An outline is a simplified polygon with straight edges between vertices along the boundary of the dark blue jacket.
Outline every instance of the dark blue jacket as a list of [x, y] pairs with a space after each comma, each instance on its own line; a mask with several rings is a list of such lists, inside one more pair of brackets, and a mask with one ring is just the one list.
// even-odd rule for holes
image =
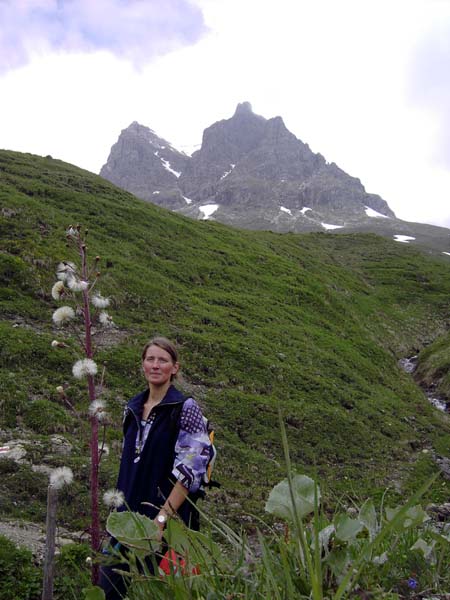
[[[179, 431], [179, 423], [182, 407], [186, 397], [173, 386], [170, 386], [163, 400], [152, 409], [156, 414], [146, 441], [139, 455], [136, 450], [136, 441], [141, 419], [144, 404], [148, 397], [148, 389], [134, 397], [127, 406], [124, 418], [124, 442], [119, 473], [117, 488], [123, 492], [129, 509], [146, 515], [153, 519], [157, 514], [172, 490], [175, 480], [172, 474], [175, 457], [175, 446]], [[189, 501], [185, 500], [180, 508], [178, 513], [185, 523], [198, 530], [198, 513]], [[139, 461], [134, 461], [139, 456]]]

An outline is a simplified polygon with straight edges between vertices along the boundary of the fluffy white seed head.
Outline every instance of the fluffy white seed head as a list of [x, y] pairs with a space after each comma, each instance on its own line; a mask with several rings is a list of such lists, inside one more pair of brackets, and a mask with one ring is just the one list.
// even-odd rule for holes
[[62, 395], [66, 392], [64, 392], [64, 387], [62, 386], [57, 386], [56, 389], [57, 393], [61, 395]]
[[89, 407], [89, 413], [91, 417], [95, 417], [100, 423], [105, 422], [107, 418], [106, 405], [104, 401], [100, 400], [94, 400]]
[[103, 498], [105, 504], [111, 508], [118, 508], [123, 505], [125, 500], [123, 492], [115, 489], [111, 489], [104, 493]]
[[110, 303], [110, 299], [102, 296], [99, 292], [92, 297], [92, 304], [97, 308], [101, 309], [106, 308], [108, 307]]
[[76, 271], [76, 265], [71, 262], [62, 262], [58, 265], [56, 274], [59, 281], [65, 281], [69, 278], [73, 277]]
[[60, 300], [64, 293], [64, 282], [60, 280], [58, 280], [53, 286], [51, 292], [52, 297], [56, 300]]
[[75, 312], [73, 308], [69, 306], [62, 306], [55, 311], [52, 316], [53, 321], [57, 326], [61, 326], [75, 317]]
[[96, 363], [91, 359], [81, 359], [76, 362], [73, 366], [72, 371], [74, 378], [81, 379], [86, 376], [90, 375], [94, 376], [97, 372], [98, 368]]
[[74, 277], [72, 277], [67, 280], [67, 285], [71, 291], [76, 292], [80, 292], [86, 290], [88, 287], [88, 282], [83, 280], [80, 280]]
[[73, 473], [71, 469], [67, 467], [60, 467], [53, 470], [50, 475], [50, 485], [56, 489], [61, 489], [65, 485], [69, 485], [73, 480]]
[[112, 317], [105, 311], [101, 311], [99, 315], [99, 322], [105, 327], [109, 327], [113, 325]]

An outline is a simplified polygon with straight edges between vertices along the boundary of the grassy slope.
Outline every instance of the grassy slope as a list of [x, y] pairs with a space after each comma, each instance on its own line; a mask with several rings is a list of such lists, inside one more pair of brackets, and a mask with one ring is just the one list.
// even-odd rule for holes
[[[397, 361], [445, 332], [450, 279], [446, 261], [428, 258], [413, 249], [372, 235], [278, 234], [235, 230], [213, 222], [196, 222], [140, 201], [98, 177], [59, 161], [10, 152], [0, 152], [1, 245], [0, 250], [1, 353], [0, 414], [4, 429], [0, 442], [25, 435], [10, 429], [21, 424], [35, 429], [33, 445], [28, 445], [29, 457], [38, 463], [72, 465], [78, 482], [63, 497], [65, 520], [78, 527], [84, 524], [85, 484], [88, 472], [85, 425], [66, 415], [65, 434], [75, 448], [69, 458], [49, 453], [49, 438], [61, 416], [54, 387], [64, 381], [77, 407], [85, 406], [85, 391], [70, 379], [72, 357], [68, 351], [54, 352], [49, 345], [55, 336], [50, 317], [56, 305], [50, 294], [57, 262], [75, 258], [64, 242], [64, 230], [69, 224], [80, 223], [91, 230], [90, 254], [102, 256], [101, 292], [115, 298], [111, 312], [119, 329], [97, 358], [107, 362], [106, 395], [116, 424], [125, 400], [143, 386], [138, 359], [141, 345], [157, 331], [176, 339], [181, 347], [186, 388], [192, 390], [216, 425], [220, 458], [216, 473], [224, 488], [209, 495], [216, 511], [237, 516], [246, 511], [260, 514], [269, 488], [284, 474], [276, 412], [281, 405], [287, 423], [293, 461], [301, 472], [318, 472], [330, 499], [340, 493], [351, 496], [378, 495], [393, 481], [406, 492], [435, 468], [427, 449], [449, 455], [450, 427], [444, 416], [432, 409], [411, 380], [397, 367]], [[43, 519], [42, 476], [23, 464], [19, 469], [8, 461], [0, 467], [4, 472], [0, 485], [0, 512]], [[102, 484], [108, 487], [115, 479], [120, 431], [117, 424], [107, 431], [112, 450], [102, 469]], [[435, 499], [448, 497], [448, 483], [439, 481], [432, 492]], [[38, 402], [50, 400], [48, 419]]]

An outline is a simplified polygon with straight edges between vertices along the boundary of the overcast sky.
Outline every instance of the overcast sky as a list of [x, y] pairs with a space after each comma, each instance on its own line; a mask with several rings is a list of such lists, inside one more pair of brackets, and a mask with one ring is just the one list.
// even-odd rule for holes
[[98, 173], [121, 130], [135, 120], [147, 126], [181, 150], [190, 151], [201, 143], [203, 129], [218, 120], [231, 117], [238, 102], [249, 101], [256, 113], [268, 118], [281, 115], [288, 129], [309, 146], [353, 176], [359, 177], [368, 192], [381, 194], [400, 219], [450, 226], [450, 0], [0, 0], [0, 147], [55, 157]]

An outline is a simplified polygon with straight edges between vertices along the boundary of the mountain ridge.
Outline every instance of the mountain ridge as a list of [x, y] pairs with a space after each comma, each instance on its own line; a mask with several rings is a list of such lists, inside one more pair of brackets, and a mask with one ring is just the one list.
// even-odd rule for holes
[[448, 253], [450, 249], [450, 231], [442, 227], [399, 220], [385, 200], [376, 194], [367, 193], [359, 178], [351, 176], [334, 163], [328, 163], [320, 153], [315, 153], [303, 142], [287, 129], [282, 118], [278, 116], [268, 119], [254, 113], [249, 101], [238, 104], [232, 117], [218, 121], [204, 130], [201, 147], [190, 156], [180, 152], [150, 129], [135, 122], [121, 132], [118, 141], [112, 148], [107, 161], [100, 171], [101, 176], [141, 198], [195, 219], [210, 219], [241, 228], [282, 232], [304, 232], [333, 230], [337, 233], [373, 232], [395, 240], [418, 245], [431, 252]]

